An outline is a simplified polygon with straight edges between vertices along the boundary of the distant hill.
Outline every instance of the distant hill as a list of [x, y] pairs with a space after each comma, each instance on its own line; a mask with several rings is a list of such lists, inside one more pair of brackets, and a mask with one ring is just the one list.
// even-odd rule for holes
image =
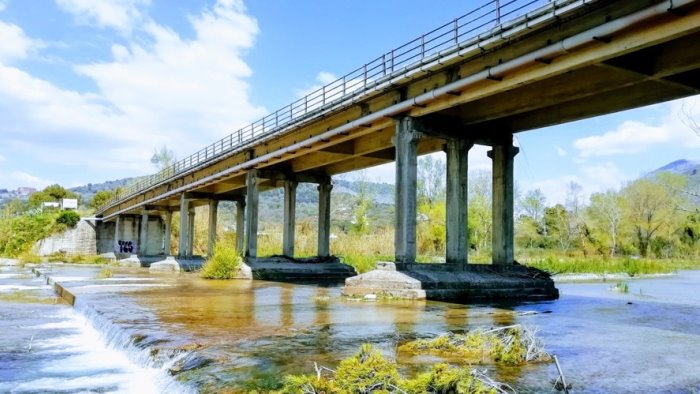
[[[389, 224], [393, 219], [394, 185], [386, 183], [365, 182], [367, 193], [374, 203], [370, 208], [369, 214], [380, 224]], [[334, 215], [349, 220], [361, 186], [360, 182], [341, 179], [334, 179], [333, 198], [332, 202], [335, 210]], [[282, 222], [283, 188], [278, 188], [262, 193], [260, 197], [260, 219], [264, 222]], [[297, 220], [316, 217], [317, 213], [318, 195], [316, 184], [299, 184], [297, 191]], [[93, 183], [69, 189], [81, 196], [84, 206], [99, 190], [111, 190], [121, 187], [125, 187], [141, 178], [126, 178], [100, 183]], [[228, 220], [233, 218], [226, 218], [222, 220], [227, 224]]]
[[700, 172], [700, 162], [682, 159], [671, 162], [651, 172], [651, 174], [654, 174], [662, 172], [670, 172], [686, 176], [697, 176]]
[[646, 177], [652, 177], [663, 172], [668, 172], [684, 176], [687, 180], [689, 190], [700, 190], [700, 161], [695, 161], [684, 159], [680, 159], [667, 164], [657, 169], [650, 172]]
[[132, 177], [130, 178], [126, 178], [115, 180], [108, 181], [101, 183], [90, 183], [86, 185], [70, 188], [69, 190], [74, 192], [80, 195], [82, 203], [86, 205], [89, 200], [93, 197], [96, 192], [103, 190], [111, 190], [122, 187], [122, 188], [127, 186], [139, 180], [141, 177]]

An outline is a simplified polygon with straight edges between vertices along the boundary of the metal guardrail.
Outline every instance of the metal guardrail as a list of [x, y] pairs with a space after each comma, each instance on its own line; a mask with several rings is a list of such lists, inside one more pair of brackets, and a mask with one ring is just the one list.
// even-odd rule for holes
[[506, 31], [575, 2], [574, 0], [490, 0], [467, 13], [384, 54], [330, 83], [246, 126], [155, 174], [148, 176], [125, 188], [102, 206], [98, 211], [104, 210], [120, 201], [161, 183], [180, 176], [201, 166], [241, 151], [269, 137], [282, 134], [324, 113], [357, 103], [360, 99], [366, 99], [370, 94], [392, 86], [392, 81], [410, 74], [425, 65], [455, 51], [500, 37]]

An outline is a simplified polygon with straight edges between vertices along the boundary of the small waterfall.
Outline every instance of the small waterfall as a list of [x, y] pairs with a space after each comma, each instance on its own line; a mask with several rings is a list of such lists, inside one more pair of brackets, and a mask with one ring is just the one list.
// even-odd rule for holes
[[135, 344], [128, 326], [120, 326], [78, 298], [73, 308], [61, 303], [50, 302], [55, 295], [52, 286], [46, 285], [46, 280], [29, 274], [28, 270], [15, 267], [0, 267], [0, 294], [11, 300], [7, 303], [0, 298], [0, 333], [0, 392], [25, 393], [78, 393], [91, 392], [114, 393], [192, 393], [197, 391], [177, 381], [167, 370], [188, 354], [178, 351], [161, 351], [157, 358], [152, 357], [146, 343]]
[[84, 320], [85, 334], [99, 340], [111, 357], [122, 357], [139, 370], [135, 376], [131, 376], [126, 392], [188, 393], [195, 393], [195, 390], [175, 380], [168, 372], [172, 365], [187, 355], [187, 353], [173, 351], [165, 352], [159, 352], [159, 357], [154, 357], [151, 353], [152, 349], [148, 347], [140, 347], [135, 344], [135, 337], [123, 327], [106, 318], [101, 314], [78, 298], [75, 303], [74, 308], [79, 319]]

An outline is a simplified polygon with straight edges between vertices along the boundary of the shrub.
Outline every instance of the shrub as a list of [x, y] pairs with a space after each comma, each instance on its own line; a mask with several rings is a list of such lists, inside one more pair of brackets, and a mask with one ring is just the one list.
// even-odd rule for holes
[[41, 257], [33, 253], [29, 252], [24, 252], [18, 256], [18, 261], [20, 266], [25, 266], [26, 264], [33, 263], [41, 263]]
[[208, 279], [232, 279], [237, 277], [240, 265], [242, 263], [242, 259], [234, 247], [228, 245], [222, 242], [216, 244], [213, 255], [204, 263], [201, 272], [201, 277]]
[[39, 240], [50, 235], [55, 231], [57, 226], [55, 219], [56, 215], [52, 213], [41, 213], [33, 216], [27, 215], [23, 215], [11, 218], [0, 220], [0, 255], [11, 257], [15, 257], [30, 250], [33, 245]]
[[63, 224], [69, 227], [75, 227], [80, 220], [80, 216], [77, 212], [68, 210], [63, 210], [65, 211], [61, 211], [56, 219], [56, 223]]
[[112, 278], [113, 276], [113, 272], [111, 269], [107, 268], [103, 268], [97, 275], [97, 279], [105, 279]]
[[66, 262], [68, 261], [68, 257], [66, 252], [62, 250], [52, 253], [47, 256], [47, 261], [50, 262]]
[[317, 367], [317, 375], [290, 375], [286, 376], [283, 388], [277, 393], [336, 393], [340, 394], [363, 393], [402, 393], [413, 394], [432, 393], [439, 394], [458, 393], [471, 394], [502, 393], [514, 391], [509, 387], [493, 381], [478, 371], [467, 368], [453, 367], [443, 363], [435, 365], [427, 372], [420, 374], [414, 378], [403, 379], [399, 374], [395, 363], [387, 360], [369, 344], [363, 344], [359, 353], [341, 362], [335, 371]]

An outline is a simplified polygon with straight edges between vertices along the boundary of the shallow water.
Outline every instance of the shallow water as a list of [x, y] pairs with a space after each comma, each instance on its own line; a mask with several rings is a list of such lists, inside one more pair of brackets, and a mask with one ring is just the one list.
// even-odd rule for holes
[[0, 267], [0, 341], [0, 393], [80, 393], [89, 392], [112, 393], [160, 393], [173, 389], [177, 391], [188, 391], [159, 368], [130, 359], [129, 353], [108, 344], [103, 331], [85, 316], [55, 297], [53, 289], [44, 279], [38, 278], [27, 270], [14, 267]]
[[[370, 342], [397, 361], [405, 374], [424, 369], [437, 358], [396, 354], [397, 345], [407, 340], [482, 327], [521, 323], [538, 327], [549, 352], [557, 354], [567, 378], [577, 393], [700, 392], [700, 292], [700, 271], [682, 272], [677, 276], [629, 281], [629, 292], [625, 294], [610, 291], [611, 283], [584, 283], [558, 284], [562, 297], [556, 301], [503, 305], [464, 305], [436, 302], [351, 302], [340, 297], [339, 287], [306, 286], [259, 281], [204, 281], [193, 275], [151, 276], [140, 270], [114, 269], [115, 276], [107, 280], [94, 280], [98, 269], [65, 267], [54, 271], [77, 296], [76, 312], [64, 305], [6, 303], [0, 295], [1, 325], [14, 324], [23, 328], [0, 340], [0, 392], [21, 388], [20, 382], [42, 383], [42, 373], [56, 377], [55, 385], [96, 384], [88, 378], [104, 375], [103, 387], [107, 391], [130, 391], [120, 377], [138, 372], [145, 382], [157, 381], [152, 390], [183, 391], [187, 388], [174, 385], [166, 372], [169, 368], [176, 379], [200, 390], [274, 388], [285, 373], [312, 373], [314, 361], [332, 368], [342, 359], [353, 354], [363, 342]], [[536, 364], [523, 367], [485, 367], [494, 378], [510, 383], [521, 392], [549, 392], [557, 373], [553, 364]], [[16, 354], [28, 343], [30, 332], [54, 337], [63, 344], [61, 356], [51, 353], [51, 348], [35, 348], [33, 358], [6, 358], [5, 353]], [[88, 349], [70, 341], [71, 335], [90, 337], [90, 329], [100, 333]], [[28, 285], [22, 281], [0, 276], [0, 285]], [[115, 364], [99, 364], [97, 360], [115, 360]], [[123, 364], [118, 355], [104, 356], [110, 352], [125, 355]], [[22, 368], [24, 362], [42, 367]], [[27, 370], [41, 371], [32, 376]]]

